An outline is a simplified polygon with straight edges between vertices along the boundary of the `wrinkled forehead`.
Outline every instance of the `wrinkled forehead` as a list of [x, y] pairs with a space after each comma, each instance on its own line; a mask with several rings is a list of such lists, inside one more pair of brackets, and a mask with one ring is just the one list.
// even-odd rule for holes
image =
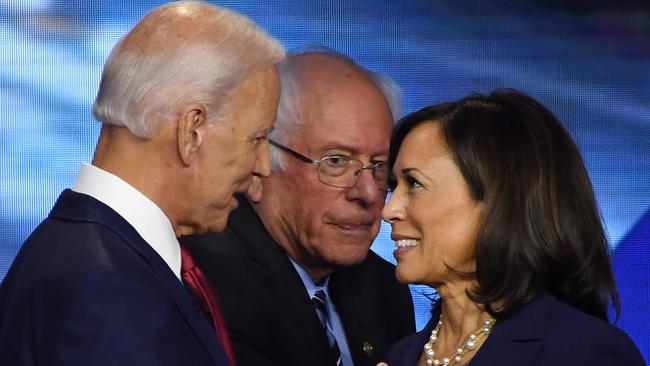
[[307, 148], [312, 152], [323, 153], [330, 150], [342, 150], [356, 155], [373, 156], [388, 154], [392, 124], [389, 114], [386, 118], [374, 118], [365, 116], [366, 113], [359, 114], [355, 113], [339, 113], [323, 111], [323, 113], [307, 116], [305, 123], [298, 128], [294, 140]]
[[356, 154], [369, 156], [387, 153], [392, 129], [392, 116], [384, 96], [374, 85], [364, 78], [357, 78], [344, 80], [319, 87], [315, 85], [303, 95], [302, 112], [302, 120], [300, 126], [296, 129], [294, 138], [314, 151], [321, 151], [334, 148], [342, 149]]

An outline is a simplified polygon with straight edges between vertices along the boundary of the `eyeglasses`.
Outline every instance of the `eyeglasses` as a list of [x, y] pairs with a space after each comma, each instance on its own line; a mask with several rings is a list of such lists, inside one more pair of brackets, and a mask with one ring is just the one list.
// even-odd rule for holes
[[327, 185], [342, 188], [349, 188], [354, 186], [365, 169], [371, 169], [373, 177], [377, 185], [379, 190], [388, 191], [388, 185], [389, 171], [387, 162], [383, 161], [372, 161], [366, 166], [360, 160], [344, 155], [335, 155], [325, 156], [318, 160], [313, 160], [287, 147], [272, 140], [269, 140], [270, 144], [304, 162], [316, 166], [318, 174], [319, 181]]

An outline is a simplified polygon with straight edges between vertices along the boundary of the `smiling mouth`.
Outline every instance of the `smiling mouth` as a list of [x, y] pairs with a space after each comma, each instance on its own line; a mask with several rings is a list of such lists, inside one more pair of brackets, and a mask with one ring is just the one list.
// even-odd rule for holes
[[418, 246], [420, 244], [420, 240], [414, 239], [400, 239], [395, 241], [395, 247], [399, 249], [400, 248], [410, 248]]

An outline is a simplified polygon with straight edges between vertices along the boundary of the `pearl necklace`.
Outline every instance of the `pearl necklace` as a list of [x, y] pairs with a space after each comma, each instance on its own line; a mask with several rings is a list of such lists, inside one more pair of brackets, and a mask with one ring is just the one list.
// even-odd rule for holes
[[465, 342], [457, 350], [453, 357], [444, 357], [440, 359], [435, 358], [436, 353], [433, 349], [433, 345], [436, 343], [442, 324], [442, 314], [441, 314], [438, 322], [431, 334], [429, 341], [424, 346], [424, 351], [427, 361], [427, 365], [440, 366], [450, 366], [455, 365], [460, 362], [466, 353], [475, 349], [478, 342], [484, 338], [487, 337], [496, 322], [495, 318], [491, 318], [485, 321], [479, 329], [469, 335]]

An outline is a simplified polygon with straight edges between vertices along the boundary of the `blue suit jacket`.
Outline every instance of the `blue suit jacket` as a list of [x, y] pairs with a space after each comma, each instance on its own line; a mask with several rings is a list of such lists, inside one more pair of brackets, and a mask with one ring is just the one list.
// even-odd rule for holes
[[[576, 366], [585, 365], [612, 366], [616, 365], [641, 366], [645, 364], [639, 351], [628, 336], [618, 328], [563, 303], [550, 294], [544, 294], [508, 318], [498, 321], [490, 335], [468, 365], [472, 366], [503, 365], [566, 365]], [[383, 359], [390, 366], [413, 366], [417, 364], [424, 345], [438, 320], [440, 313], [438, 309], [432, 313], [432, 318], [422, 331], [406, 337], [393, 346]]]
[[191, 297], [181, 283], [158, 254], [148, 245], [126, 221], [109, 207], [89, 196], [66, 190], [60, 196], [48, 218], [43, 221], [22, 246], [0, 288], [0, 365], [11, 365], [230, 365], [211, 324], [198, 314]]

